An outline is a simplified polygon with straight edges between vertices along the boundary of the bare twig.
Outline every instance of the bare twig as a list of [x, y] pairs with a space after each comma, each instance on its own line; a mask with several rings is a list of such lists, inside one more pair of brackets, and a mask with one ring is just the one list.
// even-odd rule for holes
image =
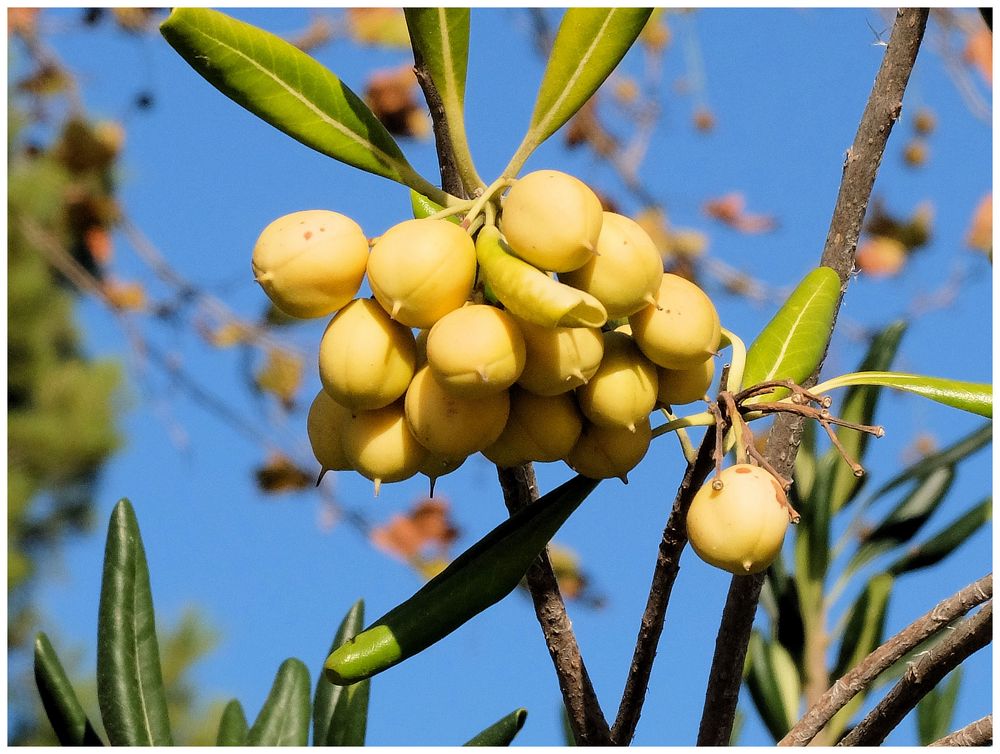
[[989, 746], [993, 744], [992, 713], [950, 734], [930, 744], [930, 746]]
[[975, 615], [964, 621], [907, 669], [900, 680], [878, 704], [838, 745], [843, 746], [873, 746], [881, 744], [887, 736], [917, 704], [928, 693], [950, 672], [972, 654], [990, 643], [992, 636], [992, 601], [988, 601]]
[[[853, 143], [846, 156], [842, 179], [820, 263], [835, 270], [841, 279], [841, 300], [854, 266], [856, 248], [874, 182], [890, 132], [901, 111], [903, 95], [924, 34], [928, 13], [927, 9], [900, 9]], [[727, 745], [730, 738], [743, 666], [763, 576], [733, 577], [722, 620], [701, 722], [698, 745]], [[773, 467], [784, 475], [790, 475], [801, 436], [803, 418], [784, 413], [777, 417], [769, 435], [767, 456]], [[805, 383], [806, 387], [814, 385], [826, 353], [813, 374]], [[838, 300], [831, 334], [840, 307]]]
[[[532, 600], [558, 679], [570, 725], [577, 745], [607, 745], [610, 741], [609, 730], [584, 663], [547, 553], [543, 551], [528, 570], [525, 577]], [[534, 502], [538, 495], [534, 471], [530, 464], [512, 468], [498, 467], [498, 475], [507, 507], [511, 515]]]
[[853, 698], [872, 683], [879, 675], [921, 643], [976, 606], [992, 598], [992, 574], [988, 574], [937, 605], [930, 611], [903, 629], [875, 650], [836, 682], [817, 701], [794, 727], [778, 742], [778, 746], [803, 746], [809, 743], [833, 717], [841, 709]]

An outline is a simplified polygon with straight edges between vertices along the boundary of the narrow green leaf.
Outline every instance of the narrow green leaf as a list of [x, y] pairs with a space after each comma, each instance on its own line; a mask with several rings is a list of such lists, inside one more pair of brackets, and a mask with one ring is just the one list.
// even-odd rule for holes
[[[443, 210], [443, 207], [417, 191], [410, 189], [411, 209], [414, 219], [424, 219]], [[457, 216], [453, 215], [444, 218], [453, 223], [459, 224], [460, 220]]]
[[651, 14], [651, 9], [637, 8], [568, 8], [560, 24], [538, 93], [528, 132], [503, 175], [515, 176], [531, 152], [562, 126], [585, 104], [612, 72], [633, 44]]
[[832, 516], [830, 487], [834, 478], [834, 467], [843, 461], [838, 457], [823, 456], [817, 465], [816, 480], [813, 484], [809, 501], [803, 501], [803, 509], [810, 512], [799, 524], [798, 538], [805, 535], [808, 549], [807, 558], [809, 578], [818, 583], [825, 583], [831, 555], [830, 530]]
[[[363, 746], [365, 742], [370, 683], [367, 679], [348, 686], [333, 685], [321, 672], [318, 678], [313, 703], [313, 744], [331, 746]], [[329, 654], [359, 633], [364, 625], [364, 600], [358, 600], [349, 610], [342, 621], [329, 650]]]
[[962, 667], [960, 666], [946, 676], [946, 680], [930, 691], [917, 705], [917, 726], [920, 745], [927, 746], [951, 732], [954, 713], [962, 678]]
[[934, 565], [946, 558], [991, 519], [992, 505], [992, 498], [989, 497], [964, 513], [926, 541], [911, 548], [888, 568], [888, 572], [897, 576], [901, 574], [911, 572]]
[[39, 632], [36, 637], [34, 649], [34, 675], [38, 692], [48, 719], [61, 745], [66, 746], [102, 746], [103, 742], [95, 731], [78, 699], [61, 663], [46, 634]]
[[97, 675], [98, 697], [103, 723], [111, 745], [155, 746], [172, 744], [165, 690], [163, 685], [147, 561], [134, 511], [128, 500], [123, 499], [115, 506], [109, 525], [104, 560], [98, 622]]
[[807, 499], [811, 497], [813, 487], [816, 481], [817, 467], [818, 460], [816, 450], [816, 427], [815, 422], [803, 422], [801, 439], [798, 451], [795, 456], [794, 465], [794, 484], [792, 488], [800, 499]]
[[816, 392], [825, 392], [838, 387], [861, 385], [876, 385], [913, 393], [951, 407], [956, 408], [988, 418], [992, 418], [992, 385], [988, 383], [975, 383], [936, 377], [890, 372], [869, 371], [847, 374], [827, 381], [816, 387]]
[[280, 665], [267, 698], [257, 718], [248, 732], [246, 743], [252, 746], [305, 746], [308, 742], [310, 714], [310, 684], [308, 670], [302, 662], [294, 658], [289, 658]]
[[777, 740], [784, 736], [798, 717], [798, 708], [801, 691], [801, 681], [793, 660], [785, 648], [775, 641], [767, 641], [759, 632], [753, 631], [749, 642], [746, 668], [748, 689], [753, 702], [770, 733]]
[[[743, 385], [747, 387], [771, 380], [790, 379], [799, 384], [810, 376], [819, 364], [825, 352], [841, 291], [840, 279], [833, 269], [821, 266], [808, 273], [748, 349]], [[772, 401], [787, 394], [788, 390], [779, 390], [756, 399], [760, 401]]]
[[805, 629], [799, 597], [794, 578], [786, 571], [782, 557], [780, 553], [767, 572], [764, 587], [761, 596], [761, 603], [765, 603], [765, 592], [773, 602], [773, 611], [771, 622], [773, 636], [789, 653], [798, 668], [802, 671], [805, 636]]
[[873, 577], [867, 584], [850, 609], [848, 619], [841, 640], [837, 662], [832, 674], [832, 678], [839, 678], [856, 665], [881, 644], [884, 631], [887, 607], [894, 579], [891, 574], [882, 573]]
[[176, 8], [159, 27], [165, 39], [202, 77], [241, 106], [310, 148], [352, 166], [410, 186], [426, 194], [429, 185], [415, 173], [396, 142], [363, 101], [334, 74], [311, 57], [280, 37], [216, 11], [205, 8]]
[[249, 729], [243, 708], [238, 700], [233, 699], [224, 708], [221, 718], [216, 742], [216, 746], [246, 746]]
[[463, 745], [466, 746], [509, 746], [524, 724], [527, 714], [527, 709], [519, 708], [482, 731]]
[[534, 560], [565, 521], [597, 485], [598, 481], [578, 475], [507, 519], [454, 561], [408, 600], [399, 605], [330, 655], [325, 664], [326, 676], [335, 684], [346, 685], [379, 673], [432, 645], [513, 591]]

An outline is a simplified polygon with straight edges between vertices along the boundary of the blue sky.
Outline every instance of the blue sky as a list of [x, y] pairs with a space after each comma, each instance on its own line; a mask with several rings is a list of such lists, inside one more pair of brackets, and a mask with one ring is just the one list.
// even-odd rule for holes
[[[263, 460], [263, 450], [165, 384], [150, 366], [153, 389], [131, 380], [122, 425], [126, 443], [102, 477], [98, 530], [68, 546], [39, 594], [51, 634], [93, 656], [105, 521], [119, 496], [133, 499], [144, 535], [158, 617], [171, 624], [187, 605], [196, 605], [222, 634], [222, 644], [194, 672], [198, 689], [207, 695], [236, 696], [254, 717], [283, 658], [296, 655], [316, 673], [343, 613], [361, 596], [371, 620], [407, 598], [421, 583], [412, 569], [381, 554], [349, 527], [320, 528], [320, 500], [313, 491], [267, 499], [257, 492], [250, 469]], [[675, 40], [664, 59], [663, 116], [640, 174], [668, 209], [672, 223], [706, 232], [712, 255], [775, 287], [791, 287], [820, 258], [845, 154], [885, 48], [872, 43], [889, 22], [875, 10], [705, 10], [671, 20]], [[52, 38], [58, 55], [79, 74], [88, 110], [98, 116], [121, 117], [138, 89], [155, 93], [154, 109], [128, 115], [121, 196], [128, 214], [180, 273], [206, 287], [245, 317], [256, 317], [266, 301], [250, 275], [250, 251], [260, 230], [277, 216], [300, 209], [325, 208], [349, 214], [371, 236], [408, 217], [407, 190], [317, 155], [240, 109], [197, 76], [159, 37], [136, 39], [110, 30], [72, 31], [80, 11], [63, 10], [46, 17], [67, 27]], [[855, 279], [841, 313], [847, 324], [883, 327], [959, 269], [967, 276], [954, 303], [916, 318], [905, 337], [896, 368], [904, 371], [991, 382], [991, 267], [984, 256], [964, 248], [963, 239], [973, 208], [992, 185], [990, 125], [971, 115], [934, 48], [924, 46], [875, 188], [890, 210], [906, 216], [925, 198], [935, 203], [934, 238], [895, 280]], [[559, 691], [528, 599], [518, 592], [424, 653], [373, 679], [369, 744], [456, 744], [518, 706], [530, 711], [518, 744], [560, 743]], [[663, 438], [630, 476], [630, 485], [605, 481], [556, 537], [578, 553], [596, 589], [609, 598], [602, 611], [571, 604], [571, 618], [606, 716], [614, 717], [647, 592], [656, 548], [683, 466], [673, 438]], [[730, 577], [685, 552], [635, 743], [642, 745], [694, 743], [716, 631]], [[480, 174], [491, 178], [505, 166], [528, 122], [543, 64], [533, 51], [525, 12], [493, 8], [474, 11], [466, 109], [471, 146]], [[868, 465], [874, 485], [892, 476], [917, 433], [927, 432], [943, 447], [978, 426], [980, 420], [915, 398], [886, 395], [878, 418], [888, 436], [873, 444]], [[982, 530], [942, 567], [899, 579], [886, 625], [894, 631], [991, 568], [990, 533]], [[246, 394], [237, 354], [209, 348], [191, 331], [155, 326], [152, 340], [255, 421], [272, 408]], [[437, 483], [462, 531], [456, 555], [503, 519], [504, 507], [491, 465], [473, 458], [456, 474]], [[376, 501], [369, 482], [352, 473], [326, 479], [341, 502], [381, 522], [406, 509], [426, 490], [419, 479], [385, 487]], [[583, 150], [565, 152], [557, 135], [534, 155], [525, 169], [557, 167], [620, 199], [625, 213], [639, 210], [608, 167]], [[316, 55], [358, 92], [372, 70], [406, 63], [407, 52], [362, 48], [339, 40]], [[703, 201], [738, 189], [746, 194], [750, 210], [777, 215], [778, 231], [752, 236], [725, 229], [700, 213]], [[931, 533], [989, 492], [990, 455], [983, 451], [962, 466], [957, 484], [925, 531]], [[705, 99], [719, 122], [712, 135], [698, 134], [689, 126], [693, 101], [670, 86], [686, 71], [685, 46], [696, 40], [705, 73]], [[724, 324], [750, 342], [775, 309], [727, 294], [706, 277]], [[965, 724], [990, 710], [989, 650], [968, 662], [955, 722]], [[87, 345], [93, 355], [119, 356], [129, 348], [113, 318], [93, 301], [79, 307]], [[900, 156], [918, 106], [932, 107], [939, 119], [926, 168], [909, 170]], [[285, 35], [306, 26], [308, 11], [231, 10], [235, 16]], [[834, 339], [824, 376], [852, 370], [864, 349], [841, 329]], [[304, 448], [306, 407], [320, 383], [309, 361], [304, 403], [281, 430]], [[419, 171], [436, 178], [433, 144], [407, 141], [403, 148]], [[315, 353], [324, 322], [296, 326], [288, 335], [307, 355]], [[144, 268], [119, 235], [115, 268], [122, 277], [141, 276]], [[743, 744], [770, 743], [747, 700]], [[569, 478], [568, 468], [551, 463], [537, 469], [542, 491]], [[915, 727], [908, 719], [888, 742], [913, 743]], [[165, 417], [184, 430], [189, 444], [178, 448]], [[642, 60], [630, 54], [623, 68], [638, 77]]]

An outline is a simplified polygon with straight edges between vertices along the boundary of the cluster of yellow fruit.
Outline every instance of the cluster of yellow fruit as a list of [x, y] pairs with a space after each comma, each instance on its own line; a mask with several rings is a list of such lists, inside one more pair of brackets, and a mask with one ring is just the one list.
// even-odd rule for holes
[[[487, 221], [474, 240], [463, 226], [448, 219], [427, 218], [401, 222], [370, 243], [354, 220], [323, 209], [294, 213], [276, 220], [261, 233], [253, 252], [254, 275], [278, 309], [297, 317], [333, 316], [319, 344], [319, 371], [323, 387], [309, 410], [308, 429], [313, 451], [324, 470], [356, 470], [379, 485], [424, 473], [433, 480], [457, 468], [469, 455], [479, 452], [500, 466], [563, 460], [578, 473], [595, 478], [623, 477], [645, 456], [651, 437], [649, 415], [659, 404], [678, 405], [701, 399], [711, 382], [721, 334], [719, 317], [709, 297], [692, 282], [664, 272], [660, 254], [646, 232], [628, 217], [604, 211], [597, 196], [581, 181], [558, 171], [537, 171], [514, 182], [503, 199], [497, 225]], [[366, 274], [374, 297], [355, 299]]]

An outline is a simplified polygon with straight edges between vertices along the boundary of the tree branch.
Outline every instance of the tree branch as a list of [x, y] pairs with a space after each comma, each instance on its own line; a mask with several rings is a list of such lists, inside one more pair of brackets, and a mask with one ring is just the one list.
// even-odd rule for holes
[[808, 744], [822, 729], [852, 698], [865, 689], [882, 673], [921, 643], [976, 606], [992, 598], [992, 574], [988, 574], [950, 597], [942, 601], [931, 610], [900, 631], [879, 647], [832, 685], [807, 712], [799, 722], [778, 742], [778, 746], [803, 746]]
[[[577, 745], [606, 745], [610, 743], [609, 729], [584, 663], [547, 553], [543, 551], [528, 570], [525, 577], [539, 623], [555, 668], [569, 722]], [[531, 463], [511, 468], [498, 467], [498, 475], [508, 510], [512, 515], [537, 499], [537, 485]]]
[[881, 744], [887, 736], [919, 702], [931, 690], [950, 672], [972, 654], [990, 643], [992, 636], [992, 599], [973, 616], [963, 622], [907, 669], [900, 680], [878, 704], [838, 745], [843, 746], [873, 746]]
[[[842, 178], [820, 264], [835, 269], [841, 280], [841, 295], [836, 307], [831, 333], [853, 268], [856, 248], [874, 182], [890, 132], [901, 111], [902, 98], [925, 31], [928, 9], [899, 9], [884, 56], [860, 121], [854, 141], [846, 156]], [[733, 578], [722, 619], [699, 732], [698, 745], [727, 745], [730, 738], [746, 652], [764, 574]], [[766, 459], [781, 475], [790, 476], [801, 437], [803, 418], [784, 414], [777, 417], [768, 437]], [[826, 353], [815, 371], [803, 386], [814, 385]]]
[[992, 713], [930, 744], [930, 746], [990, 746], [993, 742]]

